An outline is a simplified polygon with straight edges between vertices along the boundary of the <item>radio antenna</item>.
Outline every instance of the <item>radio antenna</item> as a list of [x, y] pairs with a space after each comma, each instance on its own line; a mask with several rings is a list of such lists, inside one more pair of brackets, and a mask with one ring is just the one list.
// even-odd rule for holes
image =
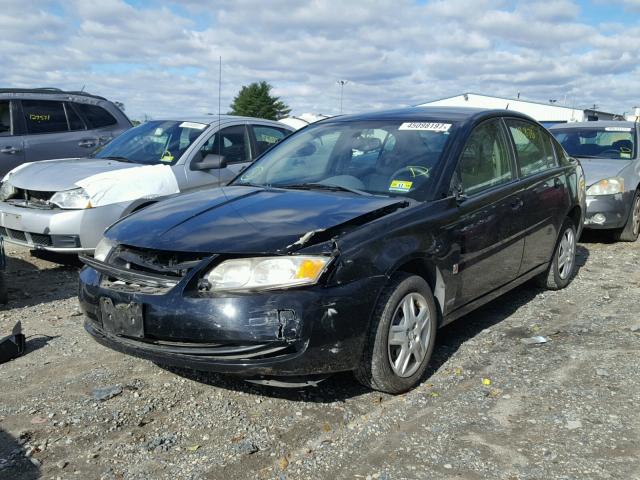
[[218, 97], [218, 154], [221, 155], [221, 150], [222, 138], [220, 129], [221, 125], [221, 95], [222, 73], [222, 58], [223, 57], [219, 56], [219, 74]]

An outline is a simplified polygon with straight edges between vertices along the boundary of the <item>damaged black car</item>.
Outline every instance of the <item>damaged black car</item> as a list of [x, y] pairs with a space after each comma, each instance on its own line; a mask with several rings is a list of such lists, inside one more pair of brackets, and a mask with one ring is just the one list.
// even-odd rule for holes
[[[97, 341], [116, 350], [164, 364], [239, 375], [255, 381], [350, 371], [366, 386], [393, 394], [408, 390], [421, 380], [432, 353], [438, 328], [532, 278], [551, 290], [568, 285], [576, 269], [576, 242], [582, 228], [585, 206], [583, 170], [538, 122], [515, 112], [451, 108], [414, 108], [332, 118], [302, 129], [272, 148], [227, 186], [182, 195], [159, 203], [123, 219], [111, 226], [80, 274], [80, 305], [87, 317], [84, 327]], [[214, 170], [225, 164], [225, 158], [214, 155], [208, 161]]]

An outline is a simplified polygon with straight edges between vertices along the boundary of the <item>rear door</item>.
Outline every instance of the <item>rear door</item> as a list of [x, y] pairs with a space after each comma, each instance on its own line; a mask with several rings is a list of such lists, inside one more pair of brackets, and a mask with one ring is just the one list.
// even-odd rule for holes
[[524, 274], [534, 268], [550, 261], [564, 212], [568, 211], [569, 192], [564, 171], [558, 164], [550, 135], [536, 123], [514, 118], [505, 120], [515, 151], [519, 173], [524, 188], [521, 215], [526, 228], [524, 251], [520, 274]]
[[26, 162], [57, 158], [78, 157], [86, 156], [97, 147], [97, 139], [88, 137], [85, 125], [78, 115], [68, 102], [49, 100], [21, 100], [22, 114], [27, 133], [24, 144]]
[[465, 146], [459, 162], [456, 174], [464, 195], [459, 204], [458, 219], [451, 227], [460, 247], [460, 261], [458, 265], [458, 290], [453, 308], [461, 306], [515, 279], [519, 270], [524, 248], [523, 225], [520, 209], [522, 205], [522, 188], [517, 179], [515, 164], [505, 129], [500, 119], [492, 119], [482, 123], [473, 130]]
[[21, 124], [16, 120], [20, 120], [16, 114], [16, 106], [14, 101], [4, 100], [0, 100], [0, 178], [2, 178], [6, 173], [24, 162], [24, 154], [23, 137], [21, 134]]

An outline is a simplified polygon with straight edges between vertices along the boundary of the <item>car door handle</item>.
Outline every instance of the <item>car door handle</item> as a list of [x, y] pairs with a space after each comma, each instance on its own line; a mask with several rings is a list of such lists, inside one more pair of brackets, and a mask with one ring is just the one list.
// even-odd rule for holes
[[81, 140], [78, 142], [78, 146], [87, 148], [92, 147], [96, 145], [96, 140], [90, 139], [86, 139], [88, 140]]
[[21, 152], [21, 149], [16, 148], [14, 147], [8, 146], [1, 149], [0, 148], [0, 153], [7, 154], [12, 154], [10, 155], [16, 154]]
[[517, 210], [521, 208], [523, 206], [524, 202], [518, 197], [511, 199], [511, 203], [510, 205], [512, 209], [513, 210]]

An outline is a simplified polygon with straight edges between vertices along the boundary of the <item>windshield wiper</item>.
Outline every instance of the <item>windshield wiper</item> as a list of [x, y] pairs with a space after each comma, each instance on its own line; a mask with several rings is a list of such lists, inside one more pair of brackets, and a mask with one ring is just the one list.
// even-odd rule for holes
[[311, 190], [316, 189], [334, 191], [343, 191], [365, 196], [374, 196], [374, 195], [364, 191], [340, 185], [333, 184], [329, 184], [310, 182], [310, 183], [293, 184], [277, 185], [273, 185], [277, 187], [277, 188], [292, 189]]

